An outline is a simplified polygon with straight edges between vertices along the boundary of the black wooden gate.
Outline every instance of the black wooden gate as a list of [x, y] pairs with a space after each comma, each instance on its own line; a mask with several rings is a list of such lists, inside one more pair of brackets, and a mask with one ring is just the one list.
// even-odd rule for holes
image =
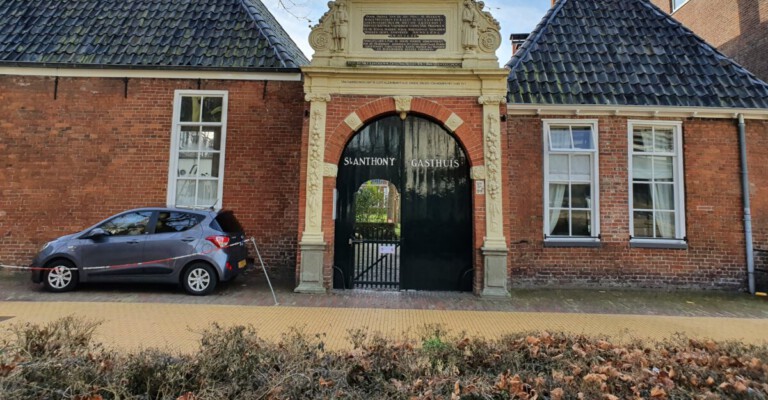
[[341, 158], [337, 183], [334, 288], [445, 290], [471, 290], [472, 272], [472, 241], [471, 198], [468, 160], [458, 142], [441, 126], [422, 118], [410, 116], [404, 120], [394, 116], [382, 118], [366, 126], [349, 141]]
[[351, 264], [354, 270], [352, 282], [354, 288], [398, 290], [400, 286], [400, 240], [391, 224], [367, 223], [356, 223], [354, 239], [349, 239], [353, 249], [350, 254], [352, 257]]

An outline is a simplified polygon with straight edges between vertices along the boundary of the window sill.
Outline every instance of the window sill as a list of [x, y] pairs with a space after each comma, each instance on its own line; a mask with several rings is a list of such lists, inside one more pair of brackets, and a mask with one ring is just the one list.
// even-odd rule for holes
[[630, 248], [639, 248], [662, 249], [668, 249], [687, 250], [689, 246], [685, 240], [671, 239], [634, 239], [634, 238], [630, 240]]
[[568, 247], [591, 248], [597, 248], [601, 247], [601, 243], [599, 238], [546, 238], [544, 241], [544, 248], [561, 248]]

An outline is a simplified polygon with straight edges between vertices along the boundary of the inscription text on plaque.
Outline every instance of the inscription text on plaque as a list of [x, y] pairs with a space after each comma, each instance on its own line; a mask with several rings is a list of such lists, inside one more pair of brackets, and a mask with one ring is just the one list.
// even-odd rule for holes
[[365, 15], [363, 22], [363, 30], [364, 34], [373, 35], [386, 35], [391, 38], [400, 37], [418, 37], [421, 35], [444, 35], [446, 32], [446, 17], [443, 15], [377, 15]]
[[446, 15], [415, 15], [393, 14], [370, 14], [363, 17], [363, 33], [367, 35], [386, 35], [388, 39], [368, 38], [363, 39], [363, 47], [377, 51], [425, 52], [446, 49], [446, 40], [431, 38], [419, 39], [421, 35], [437, 36], [446, 35]]

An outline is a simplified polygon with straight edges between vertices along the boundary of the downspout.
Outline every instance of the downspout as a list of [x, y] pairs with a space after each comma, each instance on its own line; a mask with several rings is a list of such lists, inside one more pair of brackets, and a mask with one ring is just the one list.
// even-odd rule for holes
[[749, 292], [754, 295], [756, 291], [753, 243], [752, 223], [750, 203], [750, 193], [748, 169], [747, 156], [747, 148], [745, 128], [745, 122], [743, 114], [738, 114], [738, 122], [739, 142], [742, 172], [741, 170], [742, 178], [743, 206], [744, 210], [744, 222], [746, 249], [748, 284]]

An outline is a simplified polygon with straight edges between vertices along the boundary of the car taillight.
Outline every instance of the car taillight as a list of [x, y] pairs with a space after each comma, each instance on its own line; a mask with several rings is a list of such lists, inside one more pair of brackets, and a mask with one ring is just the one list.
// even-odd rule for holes
[[217, 236], [210, 236], [205, 239], [207, 240], [215, 245], [219, 248], [224, 248], [228, 246], [231, 239], [227, 236], [215, 235]]

